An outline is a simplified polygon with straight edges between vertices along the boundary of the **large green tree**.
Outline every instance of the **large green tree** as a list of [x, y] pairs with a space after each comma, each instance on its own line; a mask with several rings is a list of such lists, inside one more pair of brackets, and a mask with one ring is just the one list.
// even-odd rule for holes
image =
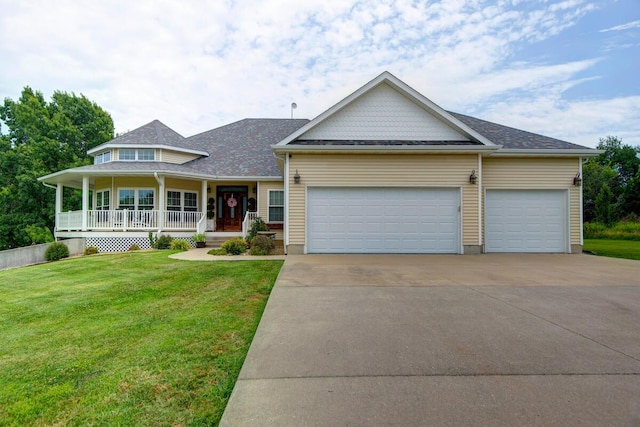
[[640, 189], [640, 148], [624, 144], [620, 138], [612, 136], [600, 139], [597, 148], [604, 151], [599, 156], [589, 159], [583, 166], [583, 184], [584, 218], [586, 222], [597, 221], [613, 222], [623, 217], [631, 214], [640, 215], [640, 204], [638, 200]]
[[[88, 150], [113, 138], [114, 126], [109, 114], [85, 96], [56, 91], [48, 103], [41, 93], [25, 86], [18, 101], [6, 98], [0, 108], [0, 120], [5, 123], [0, 129], [0, 250], [24, 246], [32, 243], [26, 226], [46, 227], [53, 230], [54, 216], [55, 190], [46, 187], [37, 181], [37, 177], [69, 168], [89, 164]], [[72, 204], [77, 197], [66, 197], [66, 202]], [[65, 208], [77, 208], [66, 203]]]

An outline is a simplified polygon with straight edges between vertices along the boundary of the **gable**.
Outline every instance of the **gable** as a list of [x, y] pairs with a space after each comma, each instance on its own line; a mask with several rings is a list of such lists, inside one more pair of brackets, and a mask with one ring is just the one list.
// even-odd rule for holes
[[405, 141], [469, 141], [468, 137], [385, 82], [378, 85], [365, 93], [297, 138], [299, 140], [357, 140], [382, 141], [386, 140]]

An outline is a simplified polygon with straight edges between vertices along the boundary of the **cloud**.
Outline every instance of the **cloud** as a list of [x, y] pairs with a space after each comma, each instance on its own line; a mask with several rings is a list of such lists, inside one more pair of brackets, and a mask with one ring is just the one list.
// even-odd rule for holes
[[640, 28], [640, 20], [636, 20], [638, 21], [634, 21], [624, 24], [623, 24], [605, 29], [599, 30], [601, 33], [613, 31], [621, 31], [636, 28]]
[[[386, 69], [446, 109], [500, 118], [495, 106], [502, 105], [503, 118], [537, 125], [535, 130], [553, 136], [568, 135], [581, 144], [588, 140], [575, 133], [554, 135], [553, 111], [565, 112], [564, 91], [598, 78], [591, 70], [604, 59], [597, 55], [555, 63], [515, 60], [518, 52], [559, 35], [597, 7], [589, 0], [518, 2], [375, 0], [306, 2], [289, 0], [199, 1], [112, 0], [108, 2], [73, 0], [15, 2], [0, 0], [0, 56], [8, 67], [0, 67], [0, 95], [15, 98], [26, 84], [49, 95], [55, 90], [81, 92], [112, 113], [118, 132], [134, 129], [156, 117], [186, 136], [247, 117], [289, 117], [291, 101], [299, 104], [294, 116], [313, 118]], [[524, 108], [548, 108], [550, 124], [545, 128], [543, 112]], [[518, 110], [523, 117], [540, 117], [538, 122], [519, 120], [513, 113]], [[585, 128], [585, 124], [575, 123], [575, 129]], [[545, 104], [542, 99], [556, 100]]]

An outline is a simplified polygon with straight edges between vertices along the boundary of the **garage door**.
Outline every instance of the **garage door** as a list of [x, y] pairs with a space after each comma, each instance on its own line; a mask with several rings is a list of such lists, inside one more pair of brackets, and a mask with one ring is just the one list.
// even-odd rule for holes
[[312, 253], [455, 253], [459, 252], [458, 223], [459, 189], [371, 188], [308, 188], [307, 231], [307, 252]]
[[566, 193], [562, 191], [517, 191], [487, 190], [486, 195], [486, 214], [485, 219], [486, 227], [485, 252], [566, 252], [566, 235], [565, 228], [567, 211], [566, 207]]

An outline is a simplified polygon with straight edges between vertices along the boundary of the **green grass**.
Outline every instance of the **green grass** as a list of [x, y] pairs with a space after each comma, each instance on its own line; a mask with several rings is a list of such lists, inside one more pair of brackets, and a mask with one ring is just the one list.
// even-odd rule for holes
[[584, 241], [583, 250], [602, 256], [631, 259], [640, 260], [640, 241], [626, 240], [596, 239], [585, 239]]
[[282, 261], [220, 262], [191, 262], [168, 259], [168, 251], [150, 251], [70, 259], [31, 267], [0, 271], [0, 426], [45, 425], [152, 425], [157, 426], [214, 425], [218, 423], [236, 380]]

